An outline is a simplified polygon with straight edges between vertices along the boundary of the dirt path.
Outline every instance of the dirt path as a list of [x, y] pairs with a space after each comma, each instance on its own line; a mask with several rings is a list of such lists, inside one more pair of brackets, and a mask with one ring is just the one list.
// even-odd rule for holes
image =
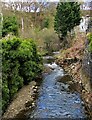
[[34, 98], [33, 100], [34, 91], [38, 90], [37, 89], [36, 83], [37, 82], [33, 81], [31, 82], [30, 83], [30, 84], [25, 86], [21, 89], [19, 91], [14, 98], [14, 99], [9, 106], [3, 116], [3, 118], [4, 120], [7, 119], [13, 118], [22, 111], [25, 110], [26, 110], [30, 107], [29, 106], [31, 107], [35, 104], [33, 102]]

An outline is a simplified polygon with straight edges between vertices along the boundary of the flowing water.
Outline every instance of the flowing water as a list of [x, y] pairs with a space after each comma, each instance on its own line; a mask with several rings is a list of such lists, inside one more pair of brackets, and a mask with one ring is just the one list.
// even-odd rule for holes
[[54, 63], [48, 63], [44, 65], [47, 66], [48, 66], [53, 69], [51, 73], [47, 75], [44, 76], [44, 80], [43, 81], [41, 87], [39, 91], [39, 95], [37, 101], [36, 100], [36, 105], [35, 109], [31, 112], [29, 119], [30, 120], [32, 119], [30, 118], [70, 118], [74, 119], [79, 118], [86, 118], [86, 116], [84, 112], [84, 108], [82, 104], [83, 104], [82, 99], [81, 101], [80, 94], [76, 91], [71, 91], [69, 88], [69, 84], [64, 82], [59, 82], [58, 79], [62, 78], [65, 74], [63, 69], [56, 64]]

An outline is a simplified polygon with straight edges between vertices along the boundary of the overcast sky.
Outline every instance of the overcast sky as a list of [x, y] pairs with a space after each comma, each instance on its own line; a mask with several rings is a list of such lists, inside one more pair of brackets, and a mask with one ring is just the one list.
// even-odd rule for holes
[[[36, 0], [35, 0], [33, 1], [45, 2], [55, 2], [60, 0]], [[26, 2], [27, 0], [0, 0], [3, 1], [8, 2], [11, 1], [9, 2], [15, 1], [13, 2], [19, 1], [17, 2], [24, 1]], [[81, 2], [82, 1], [87, 2], [91, 2], [92, 0], [77, 0]], [[62, 1], [66, 1], [73, 2], [75, 0], [61, 0]], [[32, 0], [29, 0], [30, 1]]]
[[[29, 1], [34, 1], [45, 2], [48, 1], [46, 2], [51, 2], [60, 1], [58, 0], [28, 0]], [[7, 1], [5, 2], [14, 1], [16, 2], [17, 1], [19, 2], [22, 1], [26, 2], [27, 0], [1, 0], [2, 1]]]

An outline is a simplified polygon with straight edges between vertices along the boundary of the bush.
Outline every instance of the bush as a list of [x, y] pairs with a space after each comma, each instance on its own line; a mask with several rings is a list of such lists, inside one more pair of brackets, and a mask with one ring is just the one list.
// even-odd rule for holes
[[87, 37], [89, 41], [89, 51], [92, 52], [92, 33], [88, 33], [87, 36]]
[[42, 24], [42, 29], [47, 28], [49, 28], [49, 24], [50, 22], [49, 18], [45, 18]]
[[59, 40], [57, 34], [53, 31], [55, 30], [51, 28], [49, 29], [46, 28], [44, 29], [43, 30], [39, 32], [39, 37], [40, 35], [39, 39], [41, 39], [44, 43], [44, 49], [48, 52], [46, 53], [51, 54], [53, 50], [54, 51], [60, 50], [59, 49]]
[[13, 97], [18, 90], [25, 84], [27, 84], [34, 79], [41, 73], [42, 69], [42, 59], [40, 55], [38, 55], [36, 48], [36, 46], [33, 40], [21, 40], [20, 38], [12, 37], [14, 38], [3, 39], [2, 42], [2, 65], [3, 63], [2, 70], [2, 101], [3, 109], [4, 111], [9, 102]]
[[5, 17], [4, 15], [3, 22], [2, 35], [4, 38], [7, 34], [11, 33], [16, 36], [18, 35], [18, 25], [17, 20], [15, 16], [11, 16]]

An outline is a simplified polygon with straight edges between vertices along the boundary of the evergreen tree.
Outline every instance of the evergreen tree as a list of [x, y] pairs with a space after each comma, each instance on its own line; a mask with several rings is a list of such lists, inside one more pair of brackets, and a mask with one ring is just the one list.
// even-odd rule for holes
[[3, 24], [2, 35], [4, 38], [7, 34], [11, 33], [15, 35], [16, 37], [18, 34], [18, 25], [17, 20], [15, 16], [7, 16], [9, 17], [4, 16], [3, 20]]
[[56, 12], [54, 24], [54, 29], [58, 35], [61, 41], [63, 39], [67, 36], [67, 32], [71, 32], [71, 29], [72, 31], [74, 27], [80, 24], [81, 17], [80, 16], [80, 4], [77, 2], [59, 2], [56, 9]]

